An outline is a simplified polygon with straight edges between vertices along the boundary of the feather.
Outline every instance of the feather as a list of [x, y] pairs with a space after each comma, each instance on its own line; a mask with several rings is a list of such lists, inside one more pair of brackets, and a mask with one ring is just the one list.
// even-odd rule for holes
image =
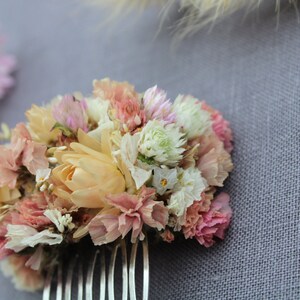
[[[161, 12], [162, 19], [161, 24], [163, 23], [173, 6], [179, 6], [179, 12], [183, 15], [176, 22], [173, 27], [174, 27], [175, 35], [176, 39], [180, 40], [187, 36], [192, 35], [205, 26], [209, 24], [213, 24], [230, 15], [240, 10], [244, 11], [247, 13], [259, 7], [262, 2], [267, 0], [177, 0], [100, 0], [83, 0], [99, 5], [103, 5], [108, 7], [112, 7], [112, 16], [117, 16], [126, 12], [129, 12], [137, 8], [141, 10], [145, 9], [148, 5], [155, 4], [160, 5], [162, 9]], [[275, 7], [275, 11], [278, 15], [280, 11], [280, 4], [281, 0], [273, 0]], [[294, 5], [297, 11], [296, 0], [284, 0], [287, 2]]]

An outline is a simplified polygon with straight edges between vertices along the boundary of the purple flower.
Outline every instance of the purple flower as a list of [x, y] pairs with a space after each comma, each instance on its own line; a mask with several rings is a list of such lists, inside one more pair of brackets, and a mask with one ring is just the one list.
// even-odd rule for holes
[[154, 86], [146, 91], [143, 98], [145, 113], [146, 111], [146, 116], [148, 121], [153, 119], [165, 121], [167, 123], [174, 123], [176, 118], [176, 114], [172, 111], [172, 103], [167, 98], [166, 92]]
[[75, 99], [72, 95], [65, 95], [58, 104], [54, 105], [52, 111], [53, 116], [57, 122], [67, 127], [76, 133], [79, 128], [86, 132], [88, 131], [88, 120], [86, 112], [87, 108], [87, 105], [84, 99], [80, 101]]
[[[4, 97], [4, 96], [11, 87], [14, 86], [15, 82], [14, 78], [10, 75], [16, 68], [16, 61], [14, 57], [13, 56], [0, 53], [0, 99]], [[0, 41], [0, 47], [1, 45], [1, 39]]]

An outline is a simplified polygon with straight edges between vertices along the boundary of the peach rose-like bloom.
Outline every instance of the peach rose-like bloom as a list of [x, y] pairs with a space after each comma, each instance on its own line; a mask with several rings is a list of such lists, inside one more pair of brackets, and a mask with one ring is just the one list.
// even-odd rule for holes
[[173, 233], [168, 229], [166, 230], [162, 233], [160, 235], [164, 242], [171, 243], [173, 242], [175, 238]]
[[31, 174], [35, 175], [38, 169], [43, 169], [48, 167], [48, 161], [45, 155], [46, 150], [46, 146], [40, 144], [33, 141], [29, 132], [26, 127], [24, 123], [19, 123], [13, 131], [12, 134], [11, 144], [8, 146], [0, 146], [0, 188], [7, 185], [11, 190], [15, 187], [18, 175], [19, 168], [22, 166], [25, 166]]
[[115, 111], [116, 118], [126, 125], [127, 128], [121, 128], [121, 130], [128, 131], [132, 131], [143, 124], [146, 118], [144, 110], [141, 109], [140, 105], [139, 96], [132, 85], [127, 82], [117, 82], [106, 78], [102, 80], [95, 80], [93, 84], [94, 86], [94, 96], [99, 97], [105, 100], [109, 100], [112, 106]]
[[46, 199], [43, 193], [38, 193], [30, 196], [21, 200], [21, 201], [16, 204], [16, 209], [18, 213], [11, 215], [18, 220], [16, 222], [12, 221], [12, 224], [21, 224], [30, 226], [34, 228], [39, 228], [51, 224], [51, 221], [44, 215], [44, 211], [48, 208], [48, 204]]
[[199, 220], [202, 220], [202, 215], [203, 213], [208, 211], [210, 207], [211, 203], [211, 201], [213, 198], [213, 194], [209, 193], [211, 194], [202, 193], [201, 195], [201, 199], [197, 201], [193, 201], [195, 202], [187, 209], [185, 223], [183, 226], [183, 232], [186, 239], [194, 237], [195, 235], [196, 226], [199, 222]]
[[144, 238], [142, 231], [143, 223], [151, 227], [161, 230], [165, 228], [168, 218], [168, 210], [162, 202], [155, 201], [155, 189], [143, 187], [138, 195], [131, 195], [127, 193], [122, 193], [118, 195], [111, 195], [107, 197], [107, 203], [115, 208], [103, 213], [102, 212], [91, 221], [89, 225], [89, 232], [95, 245], [100, 245], [109, 243], [121, 236], [124, 238], [130, 230], [132, 230], [131, 241], [133, 244], [139, 236], [140, 240]]
[[233, 166], [230, 154], [225, 150], [222, 142], [217, 138], [215, 134], [210, 135], [201, 137], [198, 155], [198, 159], [196, 163], [198, 168], [201, 172], [201, 174], [207, 181], [208, 185], [213, 186], [223, 186], [224, 181], [232, 170]]
[[107, 131], [102, 131], [101, 143], [79, 130], [78, 133], [78, 142], [70, 143], [70, 151], [58, 151], [54, 154], [60, 165], [53, 169], [51, 178], [54, 184], [54, 194], [59, 197], [74, 203], [77, 207], [94, 208], [100, 208], [106, 205], [105, 197], [109, 194], [117, 194], [122, 193], [125, 189], [125, 180], [123, 175], [120, 171], [116, 162], [112, 156], [112, 152], [110, 148], [110, 137]]
[[229, 205], [229, 195], [225, 193], [220, 193], [212, 202], [209, 211], [203, 213], [201, 218], [199, 218], [198, 222], [195, 227], [195, 237], [200, 244], [206, 247], [212, 246], [215, 242], [213, 238], [217, 237], [224, 240], [225, 231], [229, 226], [232, 215], [232, 211]]
[[32, 292], [42, 289], [44, 284], [44, 279], [43, 275], [39, 272], [34, 270], [29, 267], [26, 267], [26, 263], [31, 256], [25, 255], [21, 255], [15, 254], [10, 256], [6, 260], [2, 262], [1, 267], [3, 274], [7, 277], [12, 277], [12, 280], [16, 288], [17, 289]]
[[233, 149], [232, 141], [233, 141], [232, 131], [230, 127], [230, 123], [226, 120], [224, 119], [222, 115], [219, 111], [214, 109], [210, 106], [203, 102], [201, 107], [209, 112], [210, 112], [211, 116], [212, 123], [212, 127], [215, 133], [218, 137], [224, 144], [224, 149], [230, 153]]

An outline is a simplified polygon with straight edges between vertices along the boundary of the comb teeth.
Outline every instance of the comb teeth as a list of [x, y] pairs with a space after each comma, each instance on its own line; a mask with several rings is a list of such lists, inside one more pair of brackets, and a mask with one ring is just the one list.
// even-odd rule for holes
[[[93, 294], [96, 287], [95, 282], [95, 270], [97, 270], [97, 259], [100, 258], [100, 280], [99, 284], [100, 290], [100, 295], [98, 299], [105, 300], [107, 295], [109, 300], [115, 300], [115, 274], [116, 260], [119, 250], [121, 250], [122, 266], [122, 300], [127, 300], [129, 295], [131, 300], [136, 300], [136, 282], [135, 275], [137, 254], [139, 241], [134, 244], [129, 244], [126, 246], [125, 240], [120, 240], [114, 244], [111, 254], [109, 266], [107, 271], [106, 268], [105, 247], [99, 248], [92, 256], [89, 263], [85, 281], [84, 278], [83, 266], [78, 254], [70, 260], [66, 273], [63, 269], [66, 265], [61, 263], [55, 270], [49, 271], [46, 277], [43, 294], [43, 300], [52, 300], [55, 293], [55, 300], [69, 300], [73, 299], [84, 300], [94, 300]], [[148, 300], [149, 290], [149, 255], [147, 238], [142, 242], [143, 260], [143, 300]], [[127, 254], [131, 246], [130, 259], [130, 263], [128, 268]], [[63, 274], [66, 274], [65, 285], [64, 283]], [[74, 278], [77, 272], [77, 281]], [[75, 286], [77, 282], [77, 288]]]

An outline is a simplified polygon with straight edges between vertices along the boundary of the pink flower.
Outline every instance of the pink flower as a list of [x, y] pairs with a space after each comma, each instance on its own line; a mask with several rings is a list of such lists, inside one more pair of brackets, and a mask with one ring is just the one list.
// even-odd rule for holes
[[127, 193], [123, 193], [107, 197], [107, 203], [119, 210], [119, 211], [114, 210], [113, 212], [105, 213], [107, 212], [101, 213], [94, 218], [89, 225], [89, 231], [93, 240], [96, 245], [102, 245], [111, 242], [120, 236], [125, 237], [130, 230], [132, 230], [131, 241], [133, 244], [139, 236], [140, 240], [144, 238], [142, 231], [143, 223], [151, 227], [156, 228], [159, 230], [165, 228], [168, 220], [168, 210], [162, 202], [155, 201], [155, 189], [147, 188], [144, 185], [138, 195], [131, 195]]
[[168, 229], [167, 229], [162, 233], [160, 235], [165, 242], [169, 243], [173, 242], [175, 238], [173, 233]]
[[201, 195], [201, 200], [197, 201], [193, 201], [195, 202], [187, 209], [186, 216], [185, 224], [183, 226], [183, 232], [186, 239], [191, 238], [195, 236], [196, 227], [199, 222], [203, 219], [202, 214], [205, 212], [209, 211], [209, 210], [213, 196], [213, 194], [209, 194], [203, 193]]
[[233, 141], [232, 131], [230, 127], [230, 123], [226, 120], [223, 117], [219, 111], [215, 110], [204, 102], [202, 104], [202, 108], [206, 110], [211, 113], [212, 126], [215, 133], [218, 137], [224, 144], [224, 148], [230, 153], [233, 149], [232, 141]]
[[153, 119], [165, 121], [167, 124], [170, 123], [174, 123], [176, 118], [176, 114], [172, 111], [172, 104], [166, 97], [166, 92], [156, 87], [158, 86], [154, 86], [146, 91], [143, 97], [143, 102], [147, 120], [153, 120]]
[[120, 129], [126, 131], [134, 131], [138, 127], [142, 126], [146, 119], [144, 110], [141, 109], [138, 95], [134, 89], [134, 87], [127, 82], [120, 82], [112, 81], [107, 78], [99, 81], [94, 81], [94, 96], [99, 97], [105, 100], [109, 100], [112, 106], [115, 111], [115, 115], [117, 119], [119, 119], [121, 123], [124, 123], [125, 127]]
[[18, 212], [12, 215], [13, 219], [12, 224], [19, 225], [26, 225], [30, 226], [34, 228], [40, 228], [47, 225], [51, 224], [51, 221], [44, 215], [44, 211], [48, 208], [48, 204], [46, 199], [43, 193], [37, 193], [39, 194], [34, 194], [27, 198], [25, 198], [18, 202], [15, 207]]
[[52, 111], [53, 116], [57, 122], [70, 129], [76, 133], [79, 128], [86, 132], [88, 131], [88, 121], [86, 113], [87, 107], [85, 100], [80, 101], [75, 99], [72, 95], [65, 95], [58, 104], [54, 105]]
[[[15, 71], [16, 67], [16, 60], [13, 56], [0, 53], [0, 99], [4, 97], [4, 96], [10, 88], [14, 86], [15, 82], [14, 78], [10, 74]], [[1, 49], [2, 40], [0, 40], [0, 47]]]
[[38, 169], [43, 169], [48, 167], [48, 161], [45, 154], [47, 147], [34, 141], [33, 142], [29, 132], [26, 127], [24, 123], [19, 123], [13, 131], [12, 134], [11, 144], [8, 146], [0, 146], [0, 188], [6, 185], [11, 189], [15, 187], [19, 172], [20, 166], [25, 166], [31, 174], [35, 175]]
[[12, 277], [12, 281], [17, 289], [33, 292], [42, 289], [44, 284], [44, 279], [43, 275], [39, 272], [34, 270], [29, 267], [26, 267], [26, 263], [31, 257], [27, 255], [22, 255], [14, 254], [9, 257], [3, 262], [1, 266], [3, 273], [6, 277]]
[[204, 245], [205, 247], [209, 247], [213, 245], [215, 241], [213, 240], [214, 236], [224, 240], [225, 231], [229, 226], [232, 215], [232, 211], [229, 205], [229, 195], [225, 193], [222, 193], [216, 197], [212, 202], [209, 211], [202, 214], [202, 218], [199, 218], [198, 222], [195, 227], [195, 237], [201, 245]]
[[118, 229], [119, 225], [118, 217], [119, 219], [119, 210], [113, 209], [109, 209], [101, 213], [92, 219], [88, 226], [89, 232], [95, 245], [101, 245], [110, 243], [114, 241], [119, 237], [122, 235]]
[[217, 138], [215, 134], [203, 136], [199, 139], [200, 147], [199, 145], [198, 159], [196, 163], [198, 168], [201, 172], [201, 174], [207, 181], [208, 185], [215, 186], [223, 186], [224, 181], [232, 170], [233, 166], [230, 154], [225, 150], [222, 142]]

